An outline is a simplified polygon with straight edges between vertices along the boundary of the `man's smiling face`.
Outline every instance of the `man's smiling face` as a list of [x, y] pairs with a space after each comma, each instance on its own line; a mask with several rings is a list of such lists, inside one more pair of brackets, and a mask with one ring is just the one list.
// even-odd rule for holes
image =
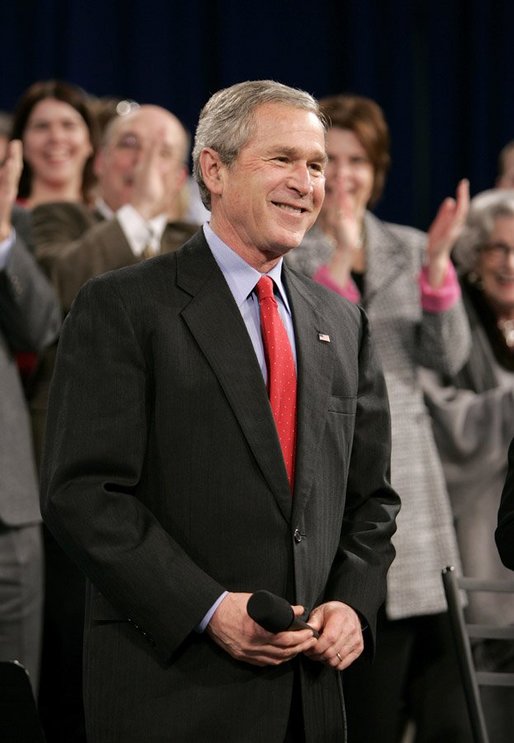
[[254, 114], [255, 127], [252, 135], [233, 163], [219, 166], [219, 183], [213, 196], [213, 217], [211, 221], [213, 228], [222, 239], [252, 265], [277, 258], [300, 244], [306, 231], [313, 225], [319, 213], [324, 198], [325, 132], [319, 118], [312, 112], [284, 104], [270, 103], [258, 107]]

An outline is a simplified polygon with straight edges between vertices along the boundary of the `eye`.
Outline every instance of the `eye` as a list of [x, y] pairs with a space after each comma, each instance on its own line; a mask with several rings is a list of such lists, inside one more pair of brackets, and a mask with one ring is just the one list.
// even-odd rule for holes
[[351, 159], [351, 163], [354, 165], [360, 166], [361, 165], [365, 165], [369, 164], [369, 161], [367, 157], [363, 156], [353, 156]]
[[159, 154], [161, 158], [167, 160], [172, 159], [174, 154], [172, 148], [166, 146], [161, 148]]
[[48, 129], [49, 123], [46, 121], [40, 120], [32, 123], [26, 128], [31, 130], [40, 131], [44, 131], [47, 127]]
[[318, 162], [313, 162], [315, 163], [310, 163], [308, 167], [315, 175], [323, 175], [324, 173], [324, 165]]
[[131, 134], [126, 134], [119, 139], [116, 146], [121, 149], [138, 149], [140, 145], [139, 146], [139, 141], [135, 135]]

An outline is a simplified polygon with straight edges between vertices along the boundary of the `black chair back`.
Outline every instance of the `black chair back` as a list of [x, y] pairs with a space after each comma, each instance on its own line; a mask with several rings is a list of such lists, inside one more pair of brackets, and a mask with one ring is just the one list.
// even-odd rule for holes
[[514, 625], [507, 626], [484, 624], [475, 624], [467, 621], [463, 604], [463, 593], [467, 595], [471, 592], [512, 593], [514, 598], [514, 580], [488, 580], [459, 576], [453, 567], [446, 567], [442, 572], [442, 577], [452, 631], [457, 651], [459, 665], [475, 743], [490, 743], [485, 721], [480, 694], [480, 686], [504, 686], [514, 687], [514, 673], [481, 671], [477, 668], [472, 651], [472, 641], [489, 639], [514, 641]]

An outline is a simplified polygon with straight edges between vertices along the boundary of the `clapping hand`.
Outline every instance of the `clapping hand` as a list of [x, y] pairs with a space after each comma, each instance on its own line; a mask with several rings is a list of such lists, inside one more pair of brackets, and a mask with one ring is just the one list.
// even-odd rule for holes
[[7, 239], [11, 231], [11, 216], [12, 208], [17, 196], [19, 180], [21, 175], [23, 165], [22, 152], [22, 143], [18, 140], [13, 140], [8, 143], [6, 150], [6, 155], [3, 161], [0, 165], [0, 241]]
[[459, 182], [456, 193], [456, 199], [449, 197], [444, 200], [438, 210], [437, 214], [428, 231], [427, 254], [428, 276], [430, 285], [435, 288], [443, 283], [447, 270], [452, 248], [462, 232], [469, 208], [469, 183], [466, 178]]

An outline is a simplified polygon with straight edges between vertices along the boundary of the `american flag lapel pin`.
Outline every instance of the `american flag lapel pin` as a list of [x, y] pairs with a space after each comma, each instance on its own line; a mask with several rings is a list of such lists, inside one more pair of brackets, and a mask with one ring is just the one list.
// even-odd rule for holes
[[319, 340], [323, 342], [330, 343], [330, 337], [328, 334], [319, 332], [318, 335]]

